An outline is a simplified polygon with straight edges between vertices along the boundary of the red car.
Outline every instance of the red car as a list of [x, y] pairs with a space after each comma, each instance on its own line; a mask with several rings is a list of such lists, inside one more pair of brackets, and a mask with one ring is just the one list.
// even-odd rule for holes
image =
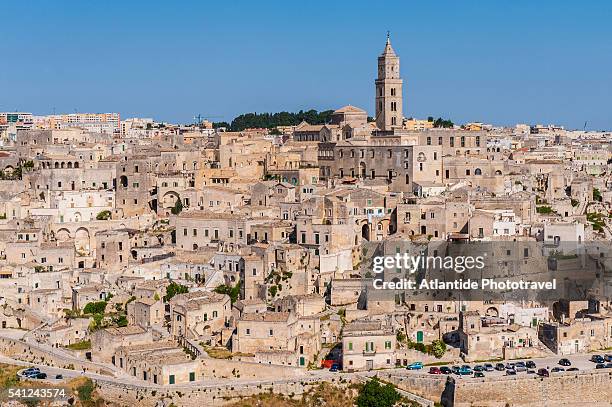
[[439, 375], [437, 374], [442, 374], [442, 372], [439, 367], [437, 367], [433, 366], [435, 367], [430, 367], [429, 373]]

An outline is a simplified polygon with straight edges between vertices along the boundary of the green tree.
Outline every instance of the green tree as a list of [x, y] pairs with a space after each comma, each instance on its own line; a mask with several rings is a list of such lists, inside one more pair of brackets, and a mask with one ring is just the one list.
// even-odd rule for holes
[[454, 124], [451, 120], [447, 119], [443, 119], [440, 117], [434, 121], [434, 127], [437, 128], [451, 128], [455, 125]]
[[115, 324], [120, 327], [124, 327], [128, 325], [128, 321], [125, 315], [121, 315], [114, 320]]
[[400, 395], [392, 384], [386, 384], [383, 387], [377, 377], [370, 380], [362, 387], [356, 400], [356, 405], [359, 407], [392, 407], [401, 399]]
[[107, 210], [105, 210], [100, 212], [99, 212], [96, 217], [97, 220], [106, 220], [110, 219], [111, 215], [111, 212]]
[[171, 213], [175, 215], [177, 215], [181, 213], [183, 209], [183, 205], [181, 200], [179, 196], [176, 201], [174, 206], [171, 210]]
[[86, 305], [83, 310], [84, 315], [85, 314], [104, 314], [107, 303], [106, 301], [100, 301], [96, 302], [91, 302], [87, 304]]
[[176, 295], [179, 294], [187, 293], [188, 291], [188, 287], [179, 284], [175, 282], [171, 282], [166, 288], [166, 295], [163, 297], [165, 302], [167, 302]]
[[76, 388], [79, 400], [82, 402], [88, 402], [92, 401], [92, 397], [94, 389], [95, 388], [93, 383], [91, 379], [87, 378], [86, 378], [84, 383], [83, 384]]
[[597, 188], [593, 188], [593, 194], [592, 192], [593, 200], [595, 201], [602, 202], [603, 199], [600, 190]]
[[549, 206], [537, 206], [536, 208], [536, 212], [542, 214], [550, 214], [554, 212], [552, 208]]
[[434, 340], [431, 345], [431, 354], [435, 356], [436, 358], [440, 358], [445, 354], [446, 350], [446, 345], [443, 341], [439, 340]]
[[296, 125], [304, 121], [310, 124], [325, 124], [331, 121], [332, 110], [328, 110], [319, 112], [313, 109], [306, 111], [301, 111], [294, 113], [284, 111], [275, 113], [248, 113], [240, 115], [233, 119], [228, 128], [232, 131], [241, 131], [248, 128], [264, 128], [271, 129], [280, 126], [289, 126]]
[[240, 294], [242, 281], [241, 283], [241, 281], [233, 287], [223, 284], [215, 288], [214, 291], [221, 294], [226, 294], [230, 297], [231, 301], [232, 304], [236, 302], [238, 299]]

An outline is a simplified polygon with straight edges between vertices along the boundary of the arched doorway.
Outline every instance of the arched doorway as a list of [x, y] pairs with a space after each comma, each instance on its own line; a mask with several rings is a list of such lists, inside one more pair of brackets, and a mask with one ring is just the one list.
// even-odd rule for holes
[[128, 184], [128, 180], [127, 176], [123, 175], [120, 178], [120, 184], [123, 188], [127, 188]]
[[77, 251], [81, 252], [87, 256], [90, 252], [90, 235], [89, 231], [85, 228], [78, 228], [75, 234], [75, 247]]
[[368, 223], [364, 223], [361, 229], [361, 234], [363, 239], [367, 241], [371, 240], [370, 239], [370, 230], [369, 225]]

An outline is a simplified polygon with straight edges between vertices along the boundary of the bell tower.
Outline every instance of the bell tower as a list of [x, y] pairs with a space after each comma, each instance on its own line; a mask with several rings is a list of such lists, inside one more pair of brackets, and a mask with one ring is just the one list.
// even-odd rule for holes
[[385, 131], [390, 131], [394, 128], [402, 126], [403, 114], [403, 100], [402, 91], [403, 81], [400, 77], [400, 67], [399, 58], [395, 53], [391, 45], [389, 32], [387, 32], [386, 44], [383, 52], [378, 58], [378, 76], [375, 81], [376, 95], [376, 124], [379, 129]]

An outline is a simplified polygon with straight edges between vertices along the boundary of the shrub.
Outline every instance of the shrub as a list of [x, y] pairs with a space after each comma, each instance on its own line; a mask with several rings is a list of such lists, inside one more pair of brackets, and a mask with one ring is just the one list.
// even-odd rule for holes
[[359, 407], [392, 407], [401, 399], [400, 395], [392, 384], [386, 384], [383, 387], [377, 377], [370, 380], [362, 387], [356, 400], [356, 405]]
[[78, 393], [78, 397], [81, 402], [87, 402], [92, 401], [92, 396], [94, 389], [94, 385], [91, 379], [87, 378], [85, 382], [80, 386], [76, 388], [76, 389]]
[[100, 301], [98, 302], [91, 302], [87, 304], [84, 308], [83, 312], [86, 314], [104, 314], [107, 303], [106, 301]]
[[111, 217], [111, 212], [107, 210], [106, 210], [99, 212], [96, 217], [97, 220], [109, 220]]

